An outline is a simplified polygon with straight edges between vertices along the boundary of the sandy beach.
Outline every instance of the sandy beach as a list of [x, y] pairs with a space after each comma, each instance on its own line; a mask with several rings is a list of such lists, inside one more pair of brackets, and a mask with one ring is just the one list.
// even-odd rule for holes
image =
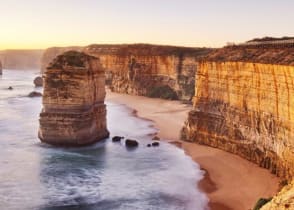
[[188, 113], [191, 109], [191, 105], [185, 105], [178, 101], [170, 101], [130, 95], [107, 92], [107, 101], [124, 104], [131, 108], [136, 110], [139, 117], [145, 118], [154, 121], [155, 125], [159, 130], [158, 135], [161, 138], [171, 142], [177, 142], [176, 145], [182, 148], [200, 165], [202, 169], [206, 171], [206, 177], [199, 183], [199, 187], [206, 193], [209, 199], [209, 205], [212, 210], [223, 210], [227, 209], [240, 210], [248, 210], [253, 208], [257, 200], [262, 197], [271, 197], [277, 192], [279, 179], [268, 171], [259, 167], [254, 164], [235, 155], [213, 148], [192, 143], [184, 142], [179, 140], [180, 131], [183, 125]]

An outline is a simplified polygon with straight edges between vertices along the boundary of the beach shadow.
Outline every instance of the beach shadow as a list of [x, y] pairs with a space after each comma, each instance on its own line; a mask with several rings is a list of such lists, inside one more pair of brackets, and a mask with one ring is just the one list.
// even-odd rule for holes
[[206, 172], [205, 173], [204, 177], [199, 183], [199, 188], [203, 191], [207, 193], [211, 193], [217, 191], [218, 189], [215, 182], [211, 179], [209, 172], [203, 168], [200, 169]]

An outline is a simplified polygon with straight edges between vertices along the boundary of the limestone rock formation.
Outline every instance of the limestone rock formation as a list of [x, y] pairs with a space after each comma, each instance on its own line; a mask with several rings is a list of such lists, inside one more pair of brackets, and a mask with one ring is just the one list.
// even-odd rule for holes
[[44, 74], [43, 110], [40, 114], [40, 121], [39, 136], [40, 140], [47, 143], [56, 145], [77, 146], [90, 144], [105, 138], [109, 135], [106, 126], [106, 108], [104, 103], [105, 93], [105, 80], [104, 71], [97, 58], [75, 51], [69, 51], [57, 57], [49, 66]]
[[127, 139], [125, 142], [126, 147], [137, 147], [139, 145], [138, 141], [130, 139]]
[[122, 138], [123, 139], [125, 138], [121, 136], [114, 136], [113, 138], [112, 136], [112, 141], [115, 142], [121, 142]]
[[211, 50], [204, 48], [192, 48], [165, 46], [150, 45], [144, 44], [137, 44], [135, 45], [122, 45], [114, 46], [110, 45], [106, 46], [94, 45], [89, 46], [84, 50], [88, 53], [101, 59], [102, 64], [107, 71], [107, 74], [110, 81], [110, 87], [112, 91], [122, 93], [169, 99], [190, 100], [194, 94], [195, 74], [197, 67], [197, 62], [201, 56], [205, 55]]
[[161, 144], [158, 142], [152, 142], [151, 146], [152, 145], [153, 147], [157, 147]]
[[42, 87], [43, 85], [43, 81], [42, 77], [39, 76], [35, 78], [34, 81], [34, 85], [37, 87]]
[[29, 96], [27, 97], [32, 97], [30, 98], [37, 97], [42, 97], [42, 93], [34, 91], [33, 91], [27, 95]]
[[194, 108], [189, 114], [188, 119], [182, 133], [184, 139], [219, 148], [239, 155], [268, 169], [273, 173], [290, 180], [294, 175], [294, 96], [294, 66], [263, 64], [239, 62], [203, 62], [197, 72], [197, 78], [196, 93], [194, 99]]
[[[204, 56], [211, 52], [211, 49], [205, 48], [190, 48], [182, 47], [164, 46], [141, 44], [135, 44], [133, 45], [91, 45], [82, 49], [86, 53], [96, 57], [99, 57], [102, 65], [106, 71], [106, 80], [112, 91], [116, 92], [162, 98], [171, 99], [190, 100], [194, 94], [195, 74], [199, 60]], [[44, 53], [42, 64], [46, 65], [55, 54], [63, 49], [50, 48]]]

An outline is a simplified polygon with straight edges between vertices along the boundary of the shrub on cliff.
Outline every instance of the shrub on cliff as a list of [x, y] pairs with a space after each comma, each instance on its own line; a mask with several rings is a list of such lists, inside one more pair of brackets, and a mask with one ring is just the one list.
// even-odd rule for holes
[[272, 196], [271, 198], [260, 198], [257, 202], [253, 210], [259, 210], [266, 204], [272, 200]]
[[86, 67], [84, 66], [85, 60], [86, 60], [92, 56], [90, 56], [84, 53], [75, 51], [68, 51], [58, 56], [49, 64], [48, 68], [50, 69], [53, 68], [61, 68], [65, 65], [77, 67]]
[[172, 88], [167, 85], [163, 85], [165, 86], [159, 86], [151, 87], [149, 91], [147, 92], [147, 96], [153, 98], [159, 98], [173, 100], [178, 100], [178, 97], [176, 93]]

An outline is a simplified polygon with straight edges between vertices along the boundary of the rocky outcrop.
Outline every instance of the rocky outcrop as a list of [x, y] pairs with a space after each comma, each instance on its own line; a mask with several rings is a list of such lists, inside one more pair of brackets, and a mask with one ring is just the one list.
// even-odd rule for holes
[[41, 58], [44, 51], [45, 50], [3, 50], [5, 51], [0, 51], [0, 59], [4, 68], [7, 69], [40, 69], [41, 63]]
[[127, 139], [125, 142], [126, 147], [137, 147], [139, 145], [138, 141], [130, 139]]
[[0, 60], [0, 75], [2, 75], [2, 64]]
[[32, 91], [32, 92], [28, 94], [28, 97], [32, 97], [30, 98], [37, 97], [42, 97], [42, 93], [36, 91]]
[[106, 126], [106, 108], [104, 103], [105, 93], [105, 80], [104, 71], [97, 58], [81, 53], [73, 51], [69, 51], [57, 57], [49, 66], [43, 75], [44, 79], [43, 108], [40, 117], [39, 137], [41, 141], [51, 144], [58, 145], [68, 145], [77, 146], [90, 144], [105, 138], [109, 135]]
[[[84, 52], [88, 54], [99, 58], [103, 67], [105, 68], [106, 76], [106, 81], [112, 91], [136, 95], [140, 95], [170, 99], [190, 100], [194, 94], [195, 74], [199, 59], [211, 51], [211, 49], [203, 48], [192, 48], [165, 46], [150, 45], [144, 44], [135, 44], [133, 45], [91, 45], [83, 49]], [[51, 48], [46, 51], [43, 57], [42, 65], [46, 65], [51, 58], [62, 49]]]
[[289, 66], [251, 63], [237, 62], [203, 62], [197, 72], [197, 78], [196, 93], [194, 99], [194, 108], [189, 114], [188, 119], [182, 133], [184, 139], [219, 148], [231, 152], [258, 164], [262, 167], [269, 169], [272, 173], [290, 180], [294, 175], [294, 111], [293, 107], [294, 103], [294, 66]]
[[113, 138], [112, 136], [112, 141], [115, 142], [121, 142], [122, 138], [123, 139], [125, 138], [121, 136], [114, 136]]
[[276, 196], [267, 204], [260, 209], [263, 210], [290, 210], [294, 209], [294, 181], [288, 185], [281, 190], [281, 192], [279, 192], [277, 196]]
[[43, 85], [43, 81], [42, 77], [38, 76], [34, 79], [33, 83], [34, 82], [35, 87], [42, 87]]

